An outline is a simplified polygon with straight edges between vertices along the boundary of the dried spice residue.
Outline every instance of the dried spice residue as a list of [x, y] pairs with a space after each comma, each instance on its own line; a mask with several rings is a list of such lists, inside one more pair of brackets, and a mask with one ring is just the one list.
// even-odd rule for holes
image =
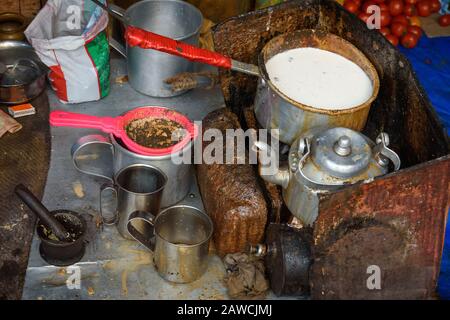
[[[70, 238], [65, 241], [66, 242], [73, 242], [75, 241], [82, 235], [83, 231], [80, 224], [75, 223], [67, 218], [67, 217], [60, 215], [55, 215], [56, 220], [58, 220], [64, 227], [70, 235]], [[53, 231], [42, 224], [38, 225], [38, 229], [40, 229], [41, 233], [46, 239], [56, 241], [60, 241], [53, 232]]]
[[173, 146], [183, 139], [184, 135], [184, 127], [180, 124], [171, 120], [160, 118], [144, 118], [140, 119], [136, 119], [130, 122], [126, 127], [127, 134], [133, 141], [142, 146], [149, 148], [167, 148]]

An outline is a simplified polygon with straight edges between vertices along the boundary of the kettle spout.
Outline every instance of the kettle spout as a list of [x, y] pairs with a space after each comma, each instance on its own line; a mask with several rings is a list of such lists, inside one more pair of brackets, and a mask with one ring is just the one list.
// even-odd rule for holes
[[264, 142], [260, 141], [256, 141], [253, 145], [253, 150], [258, 153], [259, 171], [260, 176], [266, 181], [274, 184], [282, 186], [283, 188], [287, 188], [289, 181], [290, 175], [289, 170], [287, 166], [279, 167], [279, 160], [278, 155], [269, 145]]

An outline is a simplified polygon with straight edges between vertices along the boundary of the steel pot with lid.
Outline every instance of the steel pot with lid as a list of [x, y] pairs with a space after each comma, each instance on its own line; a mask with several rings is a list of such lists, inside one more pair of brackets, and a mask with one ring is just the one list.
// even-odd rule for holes
[[32, 47], [28, 43], [20, 41], [0, 41], [0, 103], [7, 104], [17, 104], [24, 103], [38, 96], [46, 87], [46, 68], [40, 60]]
[[[267, 169], [270, 163], [260, 164], [260, 174], [263, 179], [281, 186], [283, 190], [283, 198], [292, 214], [301, 220], [304, 224], [311, 225], [316, 219], [318, 214], [319, 194], [335, 190], [360, 181], [366, 181], [388, 173], [392, 165], [394, 171], [399, 170], [401, 164], [399, 156], [392, 150], [388, 148], [389, 138], [386, 133], [380, 133], [375, 142], [359, 132], [343, 127], [329, 128], [315, 128], [296, 140], [290, 148], [288, 164], [281, 167], [273, 174], [267, 174]], [[268, 151], [270, 147], [257, 141], [254, 145], [261, 150]]]

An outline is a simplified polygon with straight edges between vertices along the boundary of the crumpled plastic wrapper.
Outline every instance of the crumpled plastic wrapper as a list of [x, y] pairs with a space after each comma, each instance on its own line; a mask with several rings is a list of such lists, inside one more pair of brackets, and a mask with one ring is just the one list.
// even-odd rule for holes
[[224, 259], [224, 263], [227, 271], [227, 275], [225, 279], [229, 297], [233, 299], [260, 299], [264, 298], [269, 288], [269, 284], [265, 276], [265, 270], [264, 263], [261, 258], [250, 256], [244, 253], [227, 254]]
[[0, 137], [1, 137], [7, 132], [14, 133], [22, 129], [22, 125], [19, 123], [17, 121], [1, 110], [0, 111]]

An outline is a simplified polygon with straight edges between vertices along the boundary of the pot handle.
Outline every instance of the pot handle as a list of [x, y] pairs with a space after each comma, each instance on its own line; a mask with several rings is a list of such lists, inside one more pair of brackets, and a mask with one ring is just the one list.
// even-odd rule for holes
[[119, 118], [107, 117], [101, 117], [71, 112], [59, 110], [51, 111], [49, 117], [49, 122], [51, 126], [60, 126], [65, 127], [80, 128], [84, 128], [99, 129], [107, 133], [117, 132], [120, 127], [119, 122]]
[[[117, 190], [114, 184], [110, 182], [106, 182], [108, 183], [103, 184], [100, 189], [100, 205], [99, 203], [100, 209], [100, 213], [102, 220], [103, 224], [108, 225], [112, 225], [116, 224], [118, 217], [117, 209], [118, 203], [118, 199], [117, 194], [118, 196]], [[105, 217], [104, 213], [103, 212], [103, 195], [105, 191], [107, 191], [108, 190], [112, 191], [115, 195], [115, 208], [114, 208], [112, 217]]]
[[238, 71], [252, 75], [259, 76], [259, 68], [254, 65], [241, 62], [232, 59], [219, 53], [200, 48], [145, 30], [132, 26], [128, 26], [126, 30], [125, 37], [127, 44], [131, 47], [137, 46], [143, 49], [151, 49], [177, 56], [181, 57], [194, 62], [198, 62], [222, 68]]
[[148, 212], [144, 211], [134, 211], [129, 217], [127, 224], [127, 229], [131, 236], [137, 241], [143, 245], [153, 253], [155, 249], [155, 237], [153, 236], [150, 237], [146, 236], [140, 232], [133, 226], [132, 222], [137, 221], [143, 222], [151, 226], [152, 232], [154, 229], [154, 219], [155, 219], [154, 215]]
[[126, 10], [116, 5], [112, 4], [105, 4], [98, 0], [90, 0], [93, 2], [104, 10], [123, 23], [126, 24], [124, 17]]
[[114, 4], [110, 3], [108, 5], [108, 9], [107, 11], [117, 19], [120, 20], [125, 23], [123, 20], [126, 12], [126, 10]]
[[382, 166], [388, 166], [388, 162], [385, 160], [390, 160], [394, 166], [394, 171], [398, 171], [401, 166], [401, 161], [399, 156], [392, 149], [388, 148], [390, 142], [388, 134], [384, 132], [381, 132], [376, 139], [376, 144], [372, 151], [373, 151], [374, 156], [378, 163]]
[[218, 53], [200, 48], [163, 36], [129, 25], [131, 21], [127, 21], [124, 17], [125, 11], [121, 8], [114, 5], [105, 5], [97, 0], [91, 0], [95, 3], [111, 14], [126, 26], [125, 40], [130, 47], [138, 46], [143, 49], [152, 49], [181, 57], [194, 62], [199, 62], [218, 67], [220, 67], [258, 76], [260, 75], [258, 66], [233, 60], [231, 58]]
[[117, 52], [125, 58], [127, 58], [126, 48], [118, 41], [115, 39], [110, 37], [109, 42], [110, 47], [117, 51]]
[[95, 134], [81, 137], [71, 148], [71, 155], [74, 166], [79, 172], [86, 174], [103, 178], [112, 182], [114, 173], [113, 170], [113, 164], [114, 150], [113, 146], [110, 142], [109, 138], [102, 135]]
[[[94, 3], [110, 14], [115, 18], [125, 25], [127, 25], [126, 20], [125, 22], [124, 16], [126, 12], [124, 9], [118, 6], [113, 4], [109, 4], [107, 5], [97, 0], [92, 0]], [[109, 40], [109, 45], [120, 54], [125, 58], [127, 58], [126, 49], [120, 42], [116, 40], [111, 37]]]
[[218, 53], [193, 46], [179, 41], [132, 26], [128, 26], [125, 35], [126, 42], [130, 47], [138, 46], [143, 49], [152, 49], [181, 57], [194, 62], [199, 62], [211, 65], [228, 69], [232, 68], [232, 62], [230, 58]]

